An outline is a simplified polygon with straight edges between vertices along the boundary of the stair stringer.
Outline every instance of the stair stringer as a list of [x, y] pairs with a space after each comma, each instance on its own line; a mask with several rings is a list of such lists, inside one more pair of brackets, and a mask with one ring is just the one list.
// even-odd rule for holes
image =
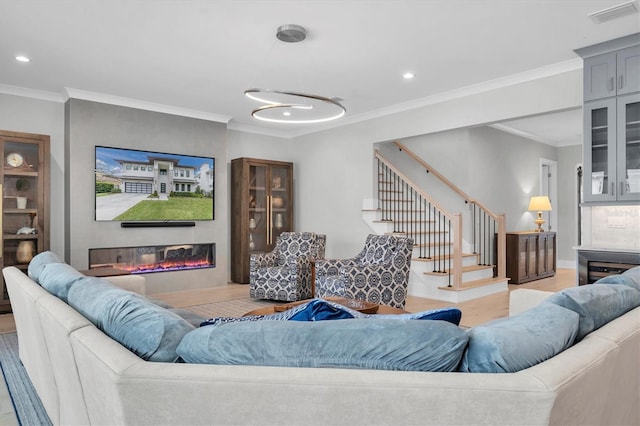
[[[417, 249], [414, 248], [414, 255], [412, 259], [408, 290], [408, 295], [455, 303], [458, 303], [502, 292], [508, 291], [508, 279], [499, 280], [493, 279], [489, 283], [457, 290], [447, 289], [449, 282], [449, 275], [445, 273], [432, 275], [427, 273], [434, 270], [434, 262], [417, 258]], [[377, 235], [393, 233], [393, 222], [382, 221], [377, 199], [364, 199], [362, 206], [362, 218]], [[463, 271], [462, 278], [463, 284], [473, 281], [493, 278], [493, 269], [488, 269], [479, 270]], [[463, 266], [470, 266], [477, 265], [477, 256], [469, 254], [463, 256]], [[464, 253], [473, 253], [472, 245], [463, 239], [462, 245]]]

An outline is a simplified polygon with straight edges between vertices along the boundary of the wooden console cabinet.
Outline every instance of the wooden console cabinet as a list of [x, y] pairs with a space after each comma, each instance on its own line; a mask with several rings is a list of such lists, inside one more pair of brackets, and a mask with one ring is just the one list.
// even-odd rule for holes
[[519, 284], [555, 275], [556, 269], [556, 232], [527, 232], [514, 232], [506, 234], [506, 274], [510, 279], [509, 284]]

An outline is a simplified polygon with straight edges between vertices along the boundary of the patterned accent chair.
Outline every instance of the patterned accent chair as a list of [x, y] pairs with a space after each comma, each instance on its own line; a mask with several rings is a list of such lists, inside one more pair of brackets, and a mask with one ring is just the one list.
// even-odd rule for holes
[[315, 283], [316, 297], [336, 296], [363, 300], [378, 304], [382, 304], [402, 309], [405, 305], [413, 246], [413, 240], [410, 238], [391, 235], [375, 235], [371, 234], [367, 237], [363, 250], [353, 258], [337, 260], [326, 259], [317, 261], [315, 266], [316, 279]]
[[326, 235], [307, 232], [283, 232], [277, 239], [275, 248], [270, 253], [251, 254], [250, 259], [250, 298], [266, 299], [291, 302], [311, 298], [312, 294], [312, 273], [311, 260], [324, 259]]

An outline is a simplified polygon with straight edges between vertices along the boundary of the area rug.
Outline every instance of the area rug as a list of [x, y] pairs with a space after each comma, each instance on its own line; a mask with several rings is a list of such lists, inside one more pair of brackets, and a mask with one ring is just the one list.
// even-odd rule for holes
[[0, 334], [0, 365], [3, 375], [19, 424], [26, 426], [44, 426], [52, 424], [30, 380], [26, 371], [19, 358], [18, 351], [18, 342], [16, 333], [8, 333], [4, 334]]
[[186, 309], [205, 318], [224, 317], [239, 317], [250, 311], [260, 308], [286, 303], [287, 302], [277, 302], [247, 298], [242, 298], [240, 299], [236, 299], [186, 307]]

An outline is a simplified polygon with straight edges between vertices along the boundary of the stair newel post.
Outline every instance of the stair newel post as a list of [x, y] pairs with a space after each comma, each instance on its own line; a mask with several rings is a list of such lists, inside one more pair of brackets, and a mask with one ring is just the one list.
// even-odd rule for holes
[[384, 210], [382, 204], [382, 199], [383, 193], [382, 189], [383, 181], [383, 165], [380, 159], [378, 157], [377, 160], [377, 193], [378, 207], [381, 211], [381, 220], [385, 221], [385, 215]]
[[392, 172], [392, 183], [393, 181], [392, 188], [391, 192], [393, 201], [393, 223], [394, 221], [393, 228], [393, 232], [397, 232], [397, 227], [399, 219], [398, 213], [399, 215], [398, 206], [398, 182], [399, 180], [397, 174], [394, 172]]
[[473, 206], [472, 215], [472, 237], [473, 253], [476, 254], [477, 252], [477, 244], [476, 235], [478, 227], [476, 219], [476, 214], [477, 206], [475, 202], [474, 202], [472, 206]]
[[427, 224], [428, 230], [427, 234], [428, 238], [428, 257], [426, 258], [430, 259], [432, 258], [431, 254], [431, 250], [432, 244], [431, 246], [432, 239], [432, 235], [431, 231], [432, 227], [431, 214], [431, 203], [429, 200], [428, 205], [428, 219]]
[[424, 244], [425, 240], [424, 228], [425, 212], [426, 202], [422, 196], [423, 195], [419, 195], [420, 215], [419, 230], [420, 228], [420, 258], [425, 258], [425, 248]]
[[452, 260], [451, 246], [452, 240], [452, 223], [450, 219], [448, 219], [447, 222], [448, 225], [447, 244], [446, 244], [448, 255], [447, 259], [448, 263], [448, 286], [451, 286], [451, 282]]
[[452, 246], [453, 254], [453, 288], [459, 289], [462, 284], [462, 221], [460, 213], [456, 213], [452, 218], [453, 238], [453, 248]]
[[504, 213], [497, 216], [497, 221], [498, 233], [497, 240], [497, 278], [506, 278], [506, 240], [505, 219], [505, 215]]

